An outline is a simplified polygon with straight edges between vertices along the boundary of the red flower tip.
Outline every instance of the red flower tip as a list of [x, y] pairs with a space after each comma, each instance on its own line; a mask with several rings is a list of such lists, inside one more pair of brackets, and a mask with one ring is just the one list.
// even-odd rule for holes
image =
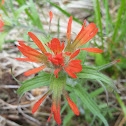
[[72, 110], [76, 115], [79, 115], [79, 111], [76, 105], [69, 97], [67, 92], [65, 90], [64, 92], [65, 98], [67, 99], [68, 103]]
[[1, 4], [0, 5], [1, 6], [4, 4], [5, 0], [2, 0]]
[[72, 54], [68, 51], [64, 53], [66, 54], [64, 55], [70, 56]]
[[83, 50], [95, 53], [103, 53], [103, 50], [96, 48], [81, 48], [81, 50]]
[[30, 37], [38, 47], [44, 54], [46, 51], [45, 47], [43, 45], [39, 39], [31, 32], [28, 32], [28, 34]]
[[54, 118], [58, 125], [62, 124], [61, 123], [60, 110], [60, 106], [59, 102], [56, 106], [54, 102], [53, 106], [54, 116]]
[[77, 56], [79, 54], [80, 50], [79, 48], [78, 50], [77, 50], [70, 56], [70, 60]]
[[36, 112], [40, 105], [47, 96], [48, 95], [50, 91], [48, 91], [41, 99], [37, 101], [33, 107], [32, 112], [32, 114]]
[[[2, 19], [0, 19], [0, 32], [3, 32], [4, 31], [3, 27], [4, 25], [4, 21], [3, 23]], [[1, 15], [0, 14], [0, 16], [1, 16]]]
[[115, 61], [117, 61], [118, 62], [122, 60], [120, 59], [119, 59]]
[[55, 69], [54, 74], [56, 77], [57, 78], [58, 78], [58, 74], [57, 76], [58, 72], [62, 69]]
[[51, 113], [47, 121], [48, 122], [49, 122], [53, 113], [54, 113], [54, 118], [57, 124], [60, 125], [61, 123], [60, 110], [60, 105], [56, 106], [53, 102], [53, 104], [51, 108]]
[[25, 76], [28, 76], [38, 72], [42, 70], [47, 66], [43, 65], [37, 68], [35, 68], [24, 73]]
[[50, 24], [53, 17], [53, 14], [50, 10], [49, 14], [50, 18]]
[[116, 60], [110, 63], [114, 64], [119, 63], [117, 62], [121, 61], [121, 59], [117, 59], [119, 60]]

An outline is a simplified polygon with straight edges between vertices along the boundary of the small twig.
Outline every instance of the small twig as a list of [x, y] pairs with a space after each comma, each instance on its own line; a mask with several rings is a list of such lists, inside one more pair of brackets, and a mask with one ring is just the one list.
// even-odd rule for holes
[[18, 110], [23, 116], [32, 121], [38, 124], [39, 125], [41, 125], [41, 123], [36, 119], [24, 113], [24, 110], [23, 112], [20, 106], [18, 106]]
[[21, 86], [13, 85], [0, 85], [0, 88], [19, 88]]

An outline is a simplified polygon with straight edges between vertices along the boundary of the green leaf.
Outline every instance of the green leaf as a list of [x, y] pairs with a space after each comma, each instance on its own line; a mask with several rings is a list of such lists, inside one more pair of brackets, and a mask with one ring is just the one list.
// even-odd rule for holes
[[73, 111], [71, 110], [70, 110], [65, 117], [63, 121], [63, 126], [67, 126], [70, 121], [74, 115]]
[[17, 18], [20, 16], [21, 12], [25, 10], [25, 9], [29, 7], [28, 5], [24, 5], [22, 6], [16, 10], [14, 14], [16, 19]]
[[96, 23], [97, 21], [100, 29], [102, 43], [102, 48], [104, 48], [103, 39], [103, 32], [101, 18], [101, 12], [100, 7], [99, 0], [93, 0], [95, 13], [96, 19]]
[[38, 87], [48, 86], [50, 83], [50, 76], [52, 75], [44, 72], [40, 72], [42, 73], [37, 76], [31, 79], [27, 80], [23, 82], [22, 81], [22, 85], [17, 91], [18, 94], [21, 95], [28, 91], [32, 90], [30, 89], [40, 88]]
[[2, 50], [2, 46], [4, 42], [4, 40], [8, 33], [6, 32], [1, 32], [0, 35], [0, 52]]
[[83, 103], [93, 114], [97, 116], [101, 119], [105, 126], [109, 126], [107, 121], [101, 113], [100, 110], [96, 104], [85, 89], [78, 84], [78, 85], [75, 86], [74, 89], [75, 94], [80, 98]]
[[124, 10], [125, 10], [126, 3], [125, 5], [126, 1], [125, 0], [121, 0], [121, 4], [119, 9], [118, 12], [117, 20], [116, 24], [112, 38], [113, 41], [115, 41], [119, 28], [121, 23], [120, 23], [122, 19], [121, 18], [122, 15]]
[[116, 97], [123, 111], [125, 119], [126, 121], [126, 107], [124, 103], [121, 99], [119, 95], [116, 93], [115, 92], [116, 96]]
[[109, 11], [108, 0], [105, 0], [105, 15], [106, 27], [106, 33], [108, 36], [109, 30], [109, 16], [110, 18], [109, 14], [110, 16]]
[[30, 0], [30, 8], [33, 19], [34, 20], [32, 20], [34, 25], [36, 25], [39, 29], [43, 30], [43, 26], [41, 21], [39, 17], [39, 15], [37, 11], [34, 3], [33, 0]]
[[102, 65], [106, 63], [106, 61], [103, 55], [104, 54], [97, 53], [99, 54], [95, 54], [95, 64], [99, 66], [100, 65]]
[[116, 91], [118, 91], [116, 87], [113, 83], [113, 82], [110, 78], [96, 70], [94, 69], [96, 68], [91, 68], [87, 67], [89, 68], [85, 67], [85, 65], [82, 65], [82, 67], [83, 67], [81, 72], [76, 74], [79, 79], [86, 79], [99, 81], [103, 82], [109, 86]]

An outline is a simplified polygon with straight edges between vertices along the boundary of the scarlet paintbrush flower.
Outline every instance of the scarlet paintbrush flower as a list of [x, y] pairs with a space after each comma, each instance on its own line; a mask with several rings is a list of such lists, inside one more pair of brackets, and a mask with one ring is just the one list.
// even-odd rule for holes
[[[38, 51], [24, 44], [24, 42], [19, 41], [19, 45], [17, 46], [22, 53], [26, 58], [15, 58], [18, 60], [23, 61], [27, 61], [39, 63], [41, 63], [43, 64], [39, 67], [28, 71], [23, 74], [27, 76], [36, 73], [44, 69], [45, 68], [49, 68], [51, 73], [53, 71], [56, 78], [57, 79], [59, 79], [58, 76], [58, 72], [60, 76], [60, 78], [62, 74], [67, 73], [70, 77], [74, 78], [78, 78], [77, 77], [75, 73], [78, 73], [82, 71], [82, 69], [81, 60], [77, 59], [73, 59], [79, 54], [79, 52], [83, 50], [96, 53], [100, 53], [104, 52], [100, 49], [96, 48], [83, 48], [79, 49], [79, 47], [83, 45], [89, 41], [89, 40], [95, 36], [98, 30], [97, 28], [96, 30], [96, 25], [93, 23], [90, 24], [85, 28], [84, 29], [86, 21], [84, 23], [81, 30], [73, 42], [71, 42], [71, 32], [72, 16], [71, 16], [68, 23], [67, 32], [67, 43], [66, 48], [64, 42], [61, 44], [59, 40], [60, 39], [54, 38], [50, 41], [52, 42], [47, 42], [47, 44], [43, 45], [39, 39], [31, 32], [28, 32], [28, 34], [32, 40], [33, 40], [40, 50], [41, 52]], [[61, 93], [63, 90], [63, 93], [69, 104], [71, 108], [76, 115], [79, 115], [79, 111], [77, 107], [73, 101], [69, 98], [68, 94], [64, 89], [64, 81], [63, 84], [57, 85], [53, 82], [52, 86], [50, 86], [50, 90], [37, 102], [36, 103], [33, 108], [32, 113], [36, 112], [36, 111], [42, 102], [51, 91], [53, 91], [53, 101], [51, 109], [51, 114], [48, 120], [49, 121], [52, 114], [54, 113], [54, 118], [58, 125], [59, 124], [61, 123], [60, 112], [60, 103]], [[52, 19], [53, 15], [52, 12], [50, 12], [50, 24]], [[48, 52], [45, 48], [46, 45], [50, 50], [50, 52]], [[66, 81], [65, 77], [62, 77], [61, 80], [62, 80]]]

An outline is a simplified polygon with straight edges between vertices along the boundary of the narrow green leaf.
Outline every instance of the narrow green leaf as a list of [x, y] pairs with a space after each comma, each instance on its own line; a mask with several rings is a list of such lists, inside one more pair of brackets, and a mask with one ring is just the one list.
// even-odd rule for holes
[[[19, 6], [26, 5], [26, 1], [24, 0], [15, 0], [18, 2]], [[28, 10], [29, 9], [25, 9], [25, 11], [28, 17], [33, 21], [34, 19]]]
[[115, 93], [116, 95], [116, 97], [123, 111], [125, 118], [126, 121], [126, 107], [122, 100], [121, 99], [119, 95], [120, 94]]
[[14, 14], [17, 19], [20, 15], [21, 13], [21, 12], [28, 8], [30, 6], [26, 5], [22, 5], [24, 6], [19, 7], [15, 12]]
[[74, 114], [72, 110], [69, 110], [69, 111], [65, 117], [63, 121], [63, 126], [67, 126], [70, 121], [74, 115]]
[[98, 21], [98, 23], [100, 30], [101, 37], [102, 43], [102, 48], [104, 48], [103, 37], [103, 32], [101, 18], [101, 12], [100, 7], [99, 0], [93, 0], [95, 13], [96, 19], [96, 24]]
[[109, 11], [108, 0], [105, 0], [105, 15], [106, 27], [106, 33], [108, 36], [109, 30]]
[[107, 121], [101, 113], [100, 110], [96, 104], [90, 96], [85, 90], [85, 89], [78, 84], [78, 85], [75, 86], [74, 91], [76, 95], [80, 98], [83, 103], [93, 114], [97, 116], [101, 119], [105, 126], [109, 126]]
[[82, 71], [79, 73], [77, 73], [77, 77], [82, 79], [83, 77], [83, 79], [96, 80], [96, 81], [99, 80], [103, 82], [112, 88], [116, 91], [118, 91], [116, 87], [113, 83], [113, 82], [110, 78], [96, 70], [92, 69], [88, 68], [90, 69], [86, 68], [85, 68], [84, 64], [82, 67], [83, 67]]
[[15, 0], [21, 5], [25, 4], [25, 0]]
[[112, 38], [113, 41], [115, 41], [119, 28], [121, 23], [119, 22], [121, 22], [121, 18], [126, 5], [125, 2], [126, 4], [126, 0], [121, 0], [121, 4], [119, 9], [118, 12], [116, 25], [114, 31]]
[[103, 87], [96, 89], [96, 90], [91, 92], [90, 95], [92, 98], [93, 98], [104, 92], [104, 88]]
[[22, 81], [22, 85], [17, 91], [18, 94], [21, 95], [28, 91], [30, 91], [32, 89], [41, 87], [46, 86], [48, 86], [50, 83], [50, 78], [51, 74], [50, 74], [43, 72], [41, 74], [31, 79], [27, 80], [23, 82]]
[[33, 19], [33, 24], [37, 26], [39, 29], [43, 30], [43, 26], [38, 13], [37, 11], [34, 3], [33, 0], [30, 0], [30, 6], [29, 4], [31, 12]]
[[4, 40], [8, 33], [6, 32], [1, 32], [0, 35], [0, 52], [2, 50], [2, 46], [4, 42]]
[[58, 18], [58, 22], [57, 29], [57, 37], [59, 40], [60, 32], [60, 18]]
[[3, 5], [1, 8], [6, 16], [10, 16], [8, 14], [8, 10], [7, 12], [6, 7], [5, 9]]

